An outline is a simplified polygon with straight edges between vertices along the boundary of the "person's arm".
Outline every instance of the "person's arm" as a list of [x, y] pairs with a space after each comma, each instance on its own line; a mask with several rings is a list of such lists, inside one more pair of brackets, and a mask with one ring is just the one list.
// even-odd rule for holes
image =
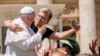
[[57, 39], [55, 40], [65, 39], [69, 37], [70, 35], [76, 31], [78, 31], [80, 28], [81, 27], [77, 24], [76, 26], [69, 30], [62, 32], [55, 32], [52, 34], [51, 34], [50, 38]]
[[23, 29], [17, 24], [11, 22], [14, 20], [5, 20], [4, 23], [4, 25], [10, 29], [11, 30], [15, 32], [22, 31]]
[[76, 29], [70, 29], [70, 30], [62, 32], [56, 32], [52, 33], [52, 35], [50, 37], [57, 40], [61, 39], [65, 39], [69, 37], [67, 36], [69, 36], [76, 31], [74, 30]]
[[11, 27], [11, 25], [13, 20], [6, 20], [5, 19], [4, 24], [6, 27]]
[[55, 32], [52, 34], [51, 34], [50, 38], [56, 39], [57, 40], [64, 39], [68, 38], [71, 34], [79, 30], [80, 28], [79, 24], [74, 24], [76, 25], [72, 27], [72, 29], [62, 32]]
[[10, 44], [14, 45], [19, 48], [25, 51], [30, 49], [34, 49], [35, 47], [36, 46], [41, 43], [42, 39], [41, 41], [42, 35], [45, 30], [46, 29], [42, 28], [38, 30], [38, 32], [31, 37], [32, 36], [27, 35], [26, 31], [16, 32], [17, 33], [10, 31], [12, 30], [8, 30], [7, 32], [6, 43], [5, 41], [6, 45], [10, 45]]

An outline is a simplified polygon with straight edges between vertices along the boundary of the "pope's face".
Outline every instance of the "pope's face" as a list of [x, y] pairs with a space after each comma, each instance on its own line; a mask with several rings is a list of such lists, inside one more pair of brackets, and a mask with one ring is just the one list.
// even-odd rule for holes
[[35, 17], [35, 13], [33, 13], [29, 14], [29, 18], [28, 16], [29, 19], [28, 20], [31, 24], [33, 22]]
[[48, 23], [49, 19], [48, 21], [49, 17], [48, 14], [43, 12], [39, 12], [36, 17], [35, 20], [35, 25], [39, 27], [43, 26], [43, 25]]

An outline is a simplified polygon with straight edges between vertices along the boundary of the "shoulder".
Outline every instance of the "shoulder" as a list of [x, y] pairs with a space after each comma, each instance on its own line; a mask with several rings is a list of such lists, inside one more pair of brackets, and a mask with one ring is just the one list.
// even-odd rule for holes
[[44, 35], [43, 36], [47, 37], [51, 37], [50, 36], [54, 31], [48, 28], [46, 28], [46, 31]]
[[12, 23], [17, 24], [21, 27], [24, 28], [26, 27], [26, 25], [23, 20], [19, 17], [15, 19], [15, 21], [14, 19]]
[[19, 17], [15, 19], [14, 19], [12, 23], [21, 24], [23, 23], [22, 19]]

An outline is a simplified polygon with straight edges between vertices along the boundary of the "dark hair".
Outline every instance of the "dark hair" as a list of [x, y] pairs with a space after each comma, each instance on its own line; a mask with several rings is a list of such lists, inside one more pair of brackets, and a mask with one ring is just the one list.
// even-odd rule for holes
[[[69, 48], [69, 53], [72, 54], [74, 56], [75, 54], [78, 54], [80, 52], [80, 48], [78, 42], [72, 39], [69, 38], [66, 40], [69, 41], [69, 43], [72, 45], [72, 47], [66, 44], [63, 44], [64, 47], [66, 46], [67, 47]], [[73, 47], [73, 48], [72, 48]]]

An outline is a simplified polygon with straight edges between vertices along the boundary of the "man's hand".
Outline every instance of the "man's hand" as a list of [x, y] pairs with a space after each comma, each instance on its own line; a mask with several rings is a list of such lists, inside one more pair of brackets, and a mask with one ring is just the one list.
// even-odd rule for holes
[[93, 54], [93, 55], [97, 55], [95, 48], [96, 48], [97, 43], [98, 39], [94, 39], [96, 40], [92, 40], [92, 43], [89, 43], [89, 48]]
[[10, 29], [11, 30], [15, 32], [18, 32], [24, 30], [17, 24], [11, 22], [14, 20], [6, 20], [5, 22], [4, 20], [4, 25]]
[[72, 23], [72, 28], [76, 30], [74, 31], [78, 31], [80, 29], [80, 25], [78, 24], [79, 23], [73, 20]]
[[80, 29], [80, 25], [78, 24], [76, 24], [76, 26], [71, 28], [75, 29], [75, 31], [78, 31]]
[[16, 24], [12, 23], [9, 28], [11, 28], [9, 29], [15, 32], [19, 32], [23, 30], [18, 24]]
[[41, 26], [43, 27], [38, 28], [38, 34], [39, 32], [42, 36], [46, 31], [46, 25]]

